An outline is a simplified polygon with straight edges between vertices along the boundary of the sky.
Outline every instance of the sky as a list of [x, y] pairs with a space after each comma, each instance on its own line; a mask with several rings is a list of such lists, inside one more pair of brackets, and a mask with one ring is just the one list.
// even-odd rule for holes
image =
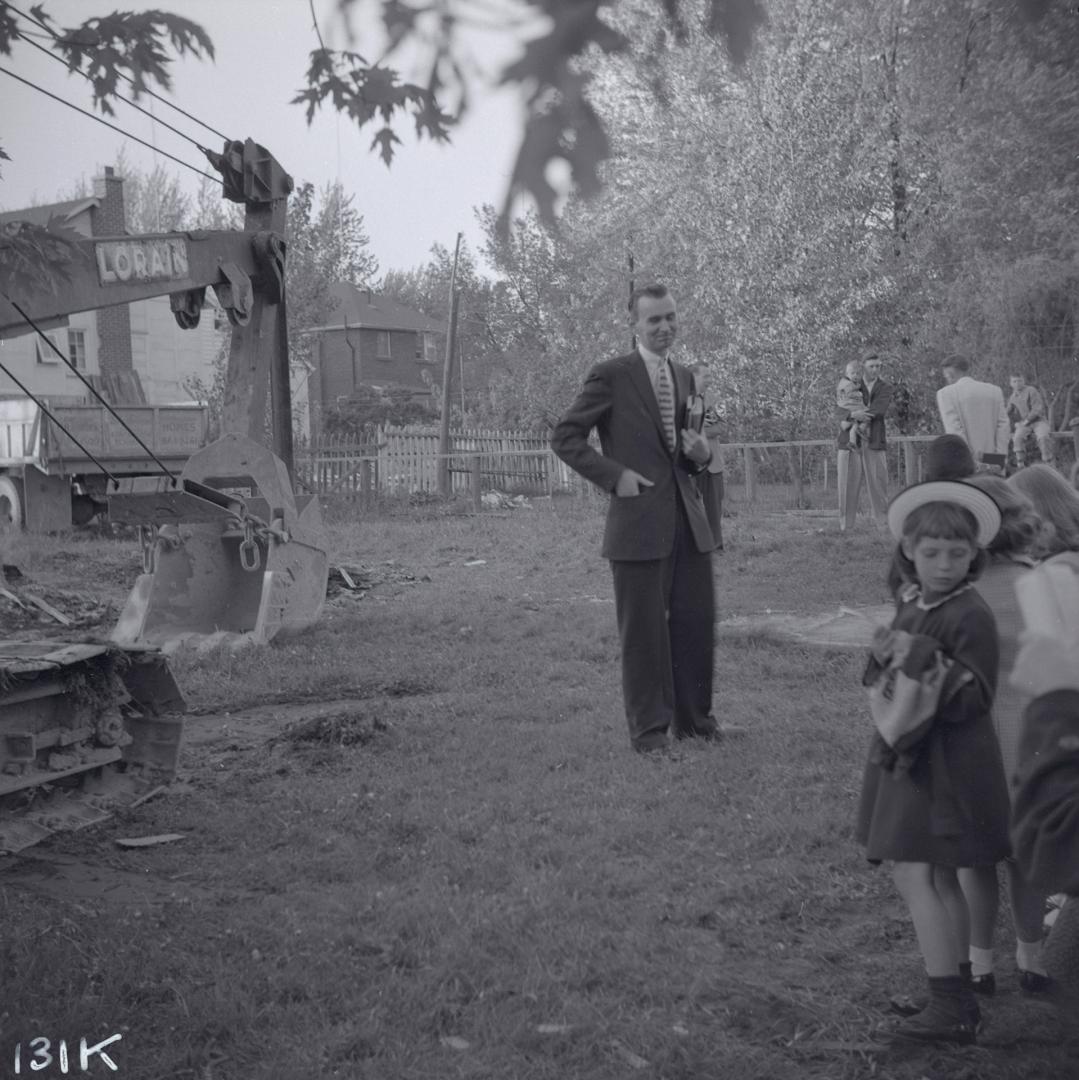
[[[358, 129], [327, 106], [307, 126], [304, 106], [289, 103], [304, 86], [310, 51], [318, 45], [308, 0], [125, 0], [122, 10], [162, 9], [188, 18], [205, 28], [215, 46], [215, 61], [186, 58], [174, 62], [171, 101], [232, 139], [250, 138], [264, 146], [298, 182], [311, 181], [317, 187], [340, 180], [361, 215], [381, 272], [422, 265], [436, 242], [452, 251], [459, 230], [478, 259], [483, 241], [472, 210], [483, 203], [502, 204], [521, 132], [521, 102], [515, 90], [492, 91], [475, 97], [471, 110], [449, 145], [416, 140], [410, 120], [396, 125], [402, 144], [390, 170], [370, 148], [376, 126]], [[192, 195], [201, 181], [197, 174], [0, 73], [0, 144], [12, 160], [0, 162], [0, 211], [62, 199], [81, 179], [90, 180], [124, 148], [126, 161], [146, 173], [159, 161], [179, 175]], [[90, 83], [21, 41], [0, 65], [86, 109], [91, 109]], [[377, 6], [362, 0], [354, 5], [352, 23], [359, 40], [350, 44], [334, 0], [313, 0], [323, 38], [328, 48], [349, 48], [372, 59], [379, 44]], [[111, 122], [206, 172], [214, 172], [196, 146], [119, 101]], [[44, 7], [57, 24], [66, 28], [117, 9], [115, 0], [44, 0]], [[478, 64], [493, 72], [512, 55], [515, 44], [487, 36], [471, 43]], [[223, 140], [157, 101], [152, 112], [217, 152]], [[26, 13], [35, 0], [13, 0]]]

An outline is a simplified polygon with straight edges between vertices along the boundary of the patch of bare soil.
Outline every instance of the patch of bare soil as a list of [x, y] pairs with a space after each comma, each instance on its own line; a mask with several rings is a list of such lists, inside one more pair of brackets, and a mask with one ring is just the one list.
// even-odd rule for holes
[[3, 637], [36, 640], [64, 635], [73, 640], [82, 640], [88, 633], [106, 638], [114, 625], [140, 570], [137, 558], [130, 550], [120, 549], [103, 558], [100, 551], [83, 553], [75, 549], [40, 558], [32, 572], [16, 564], [5, 564], [0, 572], [0, 625]]
[[[328, 745], [346, 745], [377, 735], [377, 725], [363, 710], [363, 702], [351, 699], [292, 704], [278, 703], [233, 712], [188, 716], [185, 721], [181, 765], [174, 783], [164, 791], [165, 797], [181, 797], [201, 778], [220, 774], [239, 753], [255, 750], [282, 737]], [[123, 867], [124, 855], [109, 852], [84, 834], [77, 838], [72, 833], [59, 833], [54, 847], [92, 851], [92, 859], [42, 846], [0, 858], [0, 887], [19, 888], [40, 896], [71, 901], [95, 899], [112, 903], [144, 906], [171, 900], [193, 900], [214, 895], [181, 879], [134, 872]]]
[[0, 862], [0, 885], [24, 889], [36, 895], [64, 901], [95, 899], [112, 903], [145, 906], [166, 901], [206, 899], [214, 895], [211, 890], [202, 889], [188, 882], [135, 872], [104, 863], [87, 861], [68, 854], [39, 849]]
[[890, 624], [895, 611], [892, 603], [872, 607], [855, 609], [842, 607], [835, 612], [812, 615], [787, 612], [771, 612], [728, 618], [717, 624], [718, 633], [744, 634], [748, 632], [763, 632], [791, 639], [800, 643], [842, 648], [867, 648], [877, 626]]

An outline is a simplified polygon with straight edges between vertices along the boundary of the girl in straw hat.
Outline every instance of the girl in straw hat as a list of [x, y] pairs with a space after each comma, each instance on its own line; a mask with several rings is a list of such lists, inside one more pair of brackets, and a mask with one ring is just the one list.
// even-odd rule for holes
[[889, 630], [879, 629], [863, 682], [877, 687], [889, 673], [939, 689], [930, 717], [902, 735], [875, 733], [864, 775], [856, 832], [870, 862], [891, 861], [894, 881], [909, 910], [927, 972], [930, 994], [926, 1007], [896, 1024], [894, 1037], [929, 1042], [973, 1043], [980, 1017], [970, 984], [968, 909], [956, 876], [959, 867], [991, 866], [1008, 854], [1009, 797], [991, 712], [998, 670], [998, 639], [993, 614], [972, 586], [985, 562], [984, 550], [1000, 529], [1000, 511], [989, 494], [961, 481], [930, 481], [906, 489], [889, 504], [888, 526], [899, 543], [897, 558], [909, 583], [897, 593], [897, 612]]

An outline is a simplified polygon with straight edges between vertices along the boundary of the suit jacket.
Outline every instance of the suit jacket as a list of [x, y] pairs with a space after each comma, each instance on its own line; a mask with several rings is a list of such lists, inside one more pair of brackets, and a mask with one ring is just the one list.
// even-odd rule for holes
[[[667, 558], [673, 550], [679, 499], [684, 507], [697, 550], [707, 552], [717, 547], [694, 476], [702, 469], [684, 456], [679, 445], [672, 454], [667, 444], [655, 394], [643, 357], [637, 352], [596, 364], [586, 377], [581, 393], [552, 432], [552, 450], [579, 474], [611, 494], [601, 553], [611, 560], [640, 561]], [[684, 366], [671, 362], [675, 394], [675, 427], [680, 432], [684, 423], [686, 398], [696, 389], [692, 374]], [[618, 478], [629, 467], [654, 483], [635, 497], [621, 497], [613, 494]], [[591, 430], [598, 430], [602, 453], [587, 442]]]
[[1007, 455], [1011, 430], [1002, 390], [996, 385], [975, 380], [968, 376], [964, 376], [952, 384], [941, 388], [937, 394], [937, 403], [945, 433], [958, 435], [965, 440], [977, 460], [982, 453]]
[[[886, 450], [885, 417], [891, 406], [893, 391], [892, 385], [878, 378], [870, 392], [863, 380], [859, 383], [866, 406], [870, 414], [868, 443], [866, 448], [874, 450]], [[841, 428], [838, 437], [838, 450], [850, 449], [850, 432]], [[850, 418], [852, 410], [840, 408], [836, 410], [840, 421]]]

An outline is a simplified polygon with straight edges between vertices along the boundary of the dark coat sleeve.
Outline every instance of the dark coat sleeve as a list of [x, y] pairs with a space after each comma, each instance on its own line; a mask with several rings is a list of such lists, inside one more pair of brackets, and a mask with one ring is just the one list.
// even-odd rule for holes
[[1035, 699], [1026, 709], [1020, 751], [1020, 764], [1012, 812], [1012, 838], [1015, 857], [1025, 878], [1050, 893], [1061, 892], [1079, 895], [1079, 690], [1058, 690]]
[[604, 490], [612, 492], [626, 466], [598, 452], [587, 440], [593, 428], [602, 427], [610, 413], [613, 402], [610, 364], [601, 362], [590, 371], [577, 398], [553, 430], [550, 444], [556, 455], [577, 472]]
[[[968, 723], [989, 712], [994, 698], [999, 657], [999, 642], [994, 616], [982, 600], [969, 601], [944, 609], [934, 634], [915, 633], [902, 670], [913, 679], [920, 676], [934, 661], [938, 654], [953, 662], [941, 690], [939, 706], [932, 719], [901, 737], [891, 749], [881, 739], [875, 750], [876, 760], [888, 767], [897, 762], [901, 768], [907, 767], [934, 725]], [[871, 656], [862, 680], [865, 685], [872, 685], [880, 675], [883, 667]]]
[[[995, 618], [985, 602], [976, 601], [950, 612], [946, 637], [949, 644], [941, 650], [955, 663], [942, 689], [942, 701], [947, 701], [947, 707], [941, 710], [940, 719], [952, 723], [964, 723], [990, 711], [995, 695], [999, 657], [999, 640]], [[966, 596], [977, 596], [969, 591]]]

